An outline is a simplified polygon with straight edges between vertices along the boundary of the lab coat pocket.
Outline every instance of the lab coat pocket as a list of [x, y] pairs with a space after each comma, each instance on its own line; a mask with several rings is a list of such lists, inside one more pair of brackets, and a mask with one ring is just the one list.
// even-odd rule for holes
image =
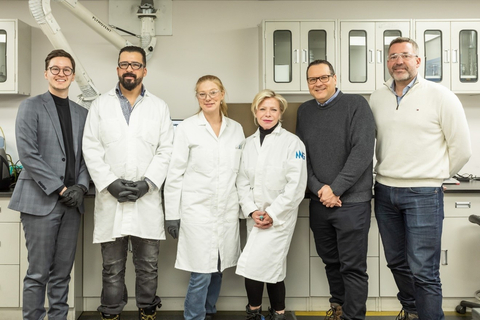
[[214, 169], [214, 157], [215, 151], [213, 148], [209, 148], [198, 146], [191, 149], [190, 160], [192, 163], [192, 169], [197, 172], [202, 173], [211, 173]]
[[155, 146], [158, 144], [159, 138], [159, 132], [160, 122], [147, 119], [146, 119], [143, 124], [143, 125], [141, 129], [140, 136], [142, 140], [148, 142], [150, 145]]
[[268, 189], [273, 190], [283, 190], [286, 184], [286, 174], [284, 169], [285, 168], [281, 167], [270, 166], [266, 168], [265, 179], [265, 185]]
[[100, 124], [100, 135], [102, 142], [106, 145], [113, 143], [119, 140], [120, 140], [122, 134], [119, 123], [116, 119], [105, 119], [107, 120], [102, 120]]

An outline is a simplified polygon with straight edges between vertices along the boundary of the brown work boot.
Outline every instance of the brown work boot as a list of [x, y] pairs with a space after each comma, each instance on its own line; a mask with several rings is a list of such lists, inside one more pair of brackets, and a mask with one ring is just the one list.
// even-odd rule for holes
[[336, 303], [331, 303], [331, 307], [330, 310], [328, 310], [324, 319], [327, 320], [341, 320], [341, 317], [343, 313], [342, 310], [342, 306]]
[[399, 313], [396, 318], [396, 320], [416, 320], [418, 319], [418, 315], [414, 313], [411, 313], [402, 309]]

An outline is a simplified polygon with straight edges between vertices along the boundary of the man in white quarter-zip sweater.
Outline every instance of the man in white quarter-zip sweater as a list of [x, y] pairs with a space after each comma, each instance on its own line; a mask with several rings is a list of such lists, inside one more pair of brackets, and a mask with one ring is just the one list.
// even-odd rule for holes
[[397, 296], [402, 305], [402, 309], [396, 319], [406, 319], [437, 320], [444, 319], [442, 308], [442, 292], [439, 271], [442, 228], [444, 213], [442, 181], [453, 176], [465, 165], [471, 155], [470, 135], [463, 107], [457, 96], [445, 87], [422, 78], [418, 73], [421, 59], [418, 55], [418, 45], [410, 38], [397, 38], [390, 43], [387, 65], [392, 78], [371, 95], [370, 102], [377, 128], [375, 202], [375, 212], [388, 266], [392, 272], [399, 291]]

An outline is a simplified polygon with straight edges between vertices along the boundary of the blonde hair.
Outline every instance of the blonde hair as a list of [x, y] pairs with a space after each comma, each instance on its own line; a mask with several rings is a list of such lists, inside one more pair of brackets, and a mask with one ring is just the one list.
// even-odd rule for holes
[[283, 115], [288, 106], [288, 103], [284, 97], [278, 94], [276, 94], [273, 90], [267, 89], [265, 89], [256, 94], [251, 106], [251, 111], [254, 117], [254, 123], [258, 126], [257, 120], [256, 117], [256, 112], [261, 103], [265, 100], [269, 98], [273, 98], [278, 101], [281, 113]]
[[[196, 93], [200, 84], [206, 81], [210, 81], [216, 84], [222, 93], [225, 93], [225, 89], [223, 85], [223, 84], [219, 78], [213, 75], [204, 75], [198, 79], [195, 87], [195, 91]], [[225, 101], [223, 99], [220, 103], [220, 111], [224, 116], [228, 116], [228, 107]], [[198, 112], [202, 111], [201, 107]]]

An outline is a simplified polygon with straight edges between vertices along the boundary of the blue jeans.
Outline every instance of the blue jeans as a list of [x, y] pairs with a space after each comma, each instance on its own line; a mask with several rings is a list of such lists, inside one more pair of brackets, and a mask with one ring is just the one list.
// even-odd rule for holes
[[442, 187], [419, 187], [401, 188], [385, 186], [377, 182], [375, 186], [375, 212], [388, 266], [391, 270], [399, 291], [397, 296], [405, 311], [418, 314], [419, 318], [423, 320], [437, 320], [444, 319], [442, 307], [442, 292], [439, 271], [441, 248], [441, 238], [444, 214], [443, 191]]
[[208, 273], [198, 273], [192, 272], [191, 275], [184, 305], [184, 316], [185, 320], [204, 320], [207, 313], [211, 314], [216, 313], [216, 303], [218, 299], [221, 287], [222, 279], [222, 272]]
[[110, 314], [120, 314], [128, 300], [128, 296], [127, 289], [125, 285], [125, 267], [127, 258], [128, 240], [130, 237], [132, 243], [133, 259], [136, 275], [136, 286], [135, 288], [136, 304], [138, 308], [150, 308], [159, 305], [160, 299], [156, 294], [158, 278], [158, 268], [159, 240], [144, 239], [132, 236], [119, 238], [114, 241], [102, 243], [101, 246], [103, 261], [103, 267], [102, 276], [103, 286], [101, 296], [101, 304], [97, 310], [103, 313]]

